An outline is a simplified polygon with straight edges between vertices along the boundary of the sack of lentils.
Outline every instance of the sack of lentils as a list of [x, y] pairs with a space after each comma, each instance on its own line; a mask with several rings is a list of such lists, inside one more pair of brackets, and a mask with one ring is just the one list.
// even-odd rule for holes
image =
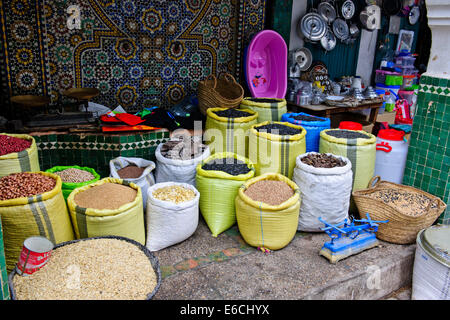
[[231, 153], [216, 153], [206, 159], [197, 166], [197, 188], [200, 193], [200, 211], [214, 237], [216, 237], [221, 233], [228, 229], [236, 223], [236, 219], [234, 202], [240, 186], [246, 181], [255, 175], [254, 166], [247, 158]]
[[[128, 238], [113, 236], [95, 237], [65, 242], [55, 246], [48, 261], [44, 267], [30, 275], [25, 277], [18, 275], [15, 269], [9, 274], [9, 284], [12, 300], [148, 300], [152, 299], [161, 286], [161, 273], [158, 259], [143, 245]], [[73, 275], [82, 275], [82, 278], [70, 276], [69, 272]]]
[[132, 182], [140, 187], [142, 191], [143, 205], [145, 211], [147, 202], [147, 191], [149, 187], [155, 184], [155, 180], [153, 175], [153, 171], [156, 166], [154, 162], [146, 159], [129, 157], [118, 157], [109, 161], [109, 165], [110, 169], [110, 177], [115, 178], [122, 179], [128, 182]]
[[255, 164], [256, 171], [256, 175], [270, 172], [273, 173], [279, 173], [291, 179], [295, 166], [295, 162], [298, 155], [306, 152], [306, 148], [305, 137], [307, 133], [305, 129], [301, 126], [285, 122], [270, 122], [268, 121], [251, 126], [249, 134], [249, 160]]
[[144, 214], [141, 188], [135, 184], [127, 182], [121, 179], [111, 178], [104, 178], [89, 185], [77, 188], [69, 195], [67, 202], [75, 233], [77, 239], [92, 237], [115, 235], [129, 238], [145, 245], [145, 235]]
[[269, 98], [261, 98], [247, 97], [242, 100], [239, 109], [250, 109], [256, 111], [258, 114], [258, 123], [269, 121], [280, 121], [283, 114], [287, 112], [287, 103], [285, 99]]
[[0, 177], [8, 175], [12, 173], [27, 172], [35, 172], [40, 171], [37, 146], [34, 138], [31, 136], [23, 134], [18, 134], [0, 133]]
[[303, 126], [307, 131], [306, 138], [306, 152], [319, 152], [320, 132], [323, 130], [330, 128], [330, 119], [322, 117], [315, 116], [304, 113], [285, 113], [282, 117], [282, 122], [287, 122]]
[[8, 273], [12, 270], [18, 260], [25, 239], [31, 236], [41, 236], [45, 237], [55, 244], [75, 239], [70, 219], [62, 192], [62, 182], [60, 177], [54, 174], [45, 172], [24, 172], [11, 174], [0, 178], [0, 212], [3, 228], [5, 253]]
[[148, 201], [146, 213], [146, 220], [147, 232], [146, 247], [151, 251], [157, 251], [181, 242], [189, 238], [197, 230], [199, 215], [199, 202], [200, 194], [196, 188], [190, 184], [180, 183], [167, 182], [155, 184], [148, 189]]
[[199, 163], [210, 155], [210, 148], [202, 143], [201, 136], [193, 136], [184, 135], [172, 137], [169, 141], [159, 144], [155, 152], [156, 160], [156, 166], [155, 175], [156, 183], [167, 182], [174, 182], [187, 183], [195, 186], [196, 180], [196, 168]]
[[47, 172], [56, 174], [61, 177], [62, 183], [62, 191], [63, 195], [66, 200], [71, 192], [76, 188], [90, 184], [95, 182], [99, 180], [100, 176], [93, 168], [76, 166], [55, 166], [45, 171]]
[[244, 183], [240, 188], [235, 202], [237, 222], [240, 232], [245, 242], [254, 247], [258, 247], [263, 251], [281, 249], [288, 245], [295, 235], [297, 230], [299, 212], [301, 199], [300, 198], [298, 187], [293, 181], [280, 174], [274, 173], [267, 173], [251, 179]]
[[297, 156], [293, 177], [293, 181], [298, 185], [302, 201], [300, 209], [298, 230], [310, 232], [320, 232], [323, 225], [318, 219], [320, 217], [332, 224], [340, 223], [346, 219], [348, 215], [352, 185], [352, 178], [351, 163], [348, 158], [331, 154], [323, 154], [315, 152], [310, 152]]
[[208, 145], [212, 153], [230, 152], [238, 154], [245, 157], [248, 157], [248, 130], [252, 125], [257, 123], [258, 113], [249, 109], [209, 108], [207, 111], [207, 116], [205, 128], [204, 138]]

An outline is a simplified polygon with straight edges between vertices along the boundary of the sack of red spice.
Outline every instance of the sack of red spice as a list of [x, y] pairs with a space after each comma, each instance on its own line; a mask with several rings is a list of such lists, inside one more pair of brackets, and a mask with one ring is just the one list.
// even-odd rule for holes
[[33, 137], [29, 135], [21, 134], [0, 133], [0, 177], [6, 176], [12, 173], [29, 172], [35, 172], [40, 171], [37, 146]]

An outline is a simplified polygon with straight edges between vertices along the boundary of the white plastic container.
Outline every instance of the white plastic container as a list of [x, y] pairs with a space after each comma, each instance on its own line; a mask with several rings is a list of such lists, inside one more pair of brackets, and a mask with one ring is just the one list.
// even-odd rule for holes
[[415, 257], [413, 270], [412, 285], [412, 291], [411, 300], [450, 300], [450, 225], [436, 225], [419, 232], [417, 236]]
[[404, 132], [393, 129], [382, 129], [378, 132], [376, 148], [376, 155], [374, 176], [379, 175], [381, 179], [387, 181], [399, 184], [402, 184], [408, 149], [408, 144], [404, 137]]

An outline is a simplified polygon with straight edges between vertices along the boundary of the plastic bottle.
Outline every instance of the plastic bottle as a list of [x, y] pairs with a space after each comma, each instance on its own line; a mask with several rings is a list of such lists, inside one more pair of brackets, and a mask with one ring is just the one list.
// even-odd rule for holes
[[385, 106], [385, 111], [388, 112], [393, 112], [395, 108], [395, 104], [396, 100], [394, 96], [388, 91], [387, 91], [384, 96]]

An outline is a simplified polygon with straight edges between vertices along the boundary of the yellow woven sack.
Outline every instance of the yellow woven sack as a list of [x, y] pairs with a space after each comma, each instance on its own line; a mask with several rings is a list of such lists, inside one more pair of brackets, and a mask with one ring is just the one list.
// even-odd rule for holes
[[0, 213], [3, 226], [5, 254], [8, 272], [12, 271], [19, 258], [22, 248], [25, 239], [32, 236], [44, 236], [56, 245], [63, 242], [74, 240], [74, 235], [70, 219], [62, 192], [62, 182], [60, 177], [52, 173], [40, 172], [33, 172], [51, 177], [56, 180], [56, 185], [52, 190], [38, 195], [7, 200], [0, 201]]
[[258, 114], [258, 123], [268, 121], [280, 121], [283, 114], [287, 112], [287, 103], [285, 99], [269, 98], [261, 98], [245, 97], [241, 102], [239, 109], [250, 109], [256, 111]]
[[7, 135], [12, 137], [19, 138], [33, 141], [30, 147], [20, 152], [16, 153], [12, 153], [0, 156], [0, 178], [7, 175], [14, 173], [27, 172], [35, 172], [40, 171], [38, 156], [38, 152], [35, 140], [32, 136], [24, 134], [18, 134], [0, 133], [0, 135]]
[[376, 138], [374, 135], [362, 130], [357, 131], [370, 137], [369, 139], [359, 138], [355, 139], [339, 138], [327, 134], [327, 132], [338, 130], [341, 129], [325, 129], [320, 134], [319, 153], [331, 153], [339, 156], [343, 156], [348, 158], [352, 164], [353, 178], [353, 184], [352, 191], [366, 189], [374, 174], [376, 150]]
[[[246, 158], [233, 153], [217, 153], [207, 158], [197, 166], [196, 185], [197, 189], [200, 193], [199, 208], [213, 236], [216, 237], [221, 233], [228, 229], [236, 223], [235, 207], [234, 202], [240, 186], [246, 181], [255, 175], [253, 164]], [[200, 167], [212, 160], [230, 157], [245, 162], [252, 170], [245, 174], [234, 176], [222, 171], [205, 170]]]
[[[305, 137], [308, 132], [301, 126], [285, 122], [273, 122], [267, 121], [252, 126], [249, 130], [249, 160], [255, 164], [256, 175], [267, 173], [279, 173], [291, 179], [296, 165], [296, 157], [306, 152], [306, 141]], [[281, 124], [298, 129], [302, 129], [301, 133], [289, 136], [284, 136], [276, 135], [265, 132], [259, 132], [254, 128], [270, 123], [276, 123]]]
[[211, 154], [215, 153], [228, 152], [234, 153], [248, 158], [248, 130], [252, 125], [257, 123], [258, 113], [249, 109], [240, 109], [240, 111], [244, 111], [249, 113], [252, 115], [245, 117], [233, 118], [221, 117], [216, 114], [217, 111], [227, 110], [229, 108], [209, 108], [207, 111], [207, 116], [205, 128], [204, 138], [208, 145], [211, 151]]
[[[121, 179], [113, 178], [105, 178], [93, 183], [73, 190], [67, 199], [67, 202], [75, 233], [77, 239], [101, 236], [107, 236], [111, 235], [129, 238], [145, 245], [145, 236], [144, 213], [143, 207], [142, 192], [140, 187], [133, 183], [129, 183]], [[124, 205], [117, 209], [102, 209], [84, 208], [80, 207], [75, 203], [74, 198], [76, 194], [105, 183], [115, 183], [125, 185], [137, 190], [136, 198], [131, 202]]]
[[[260, 176], [255, 177], [249, 180], [241, 186], [235, 201], [236, 209], [236, 214], [239, 230], [245, 242], [254, 247], [260, 247], [263, 249], [277, 250], [283, 248], [288, 245], [295, 235], [297, 230], [300, 205], [300, 198], [298, 186], [291, 180], [280, 174], [272, 173], [267, 173]], [[253, 200], [244, 193], [252, 184], [263, 180], [274, 180], [286, 182], [294, 191], [294, 195], [282, 204], [274, 206]]]

